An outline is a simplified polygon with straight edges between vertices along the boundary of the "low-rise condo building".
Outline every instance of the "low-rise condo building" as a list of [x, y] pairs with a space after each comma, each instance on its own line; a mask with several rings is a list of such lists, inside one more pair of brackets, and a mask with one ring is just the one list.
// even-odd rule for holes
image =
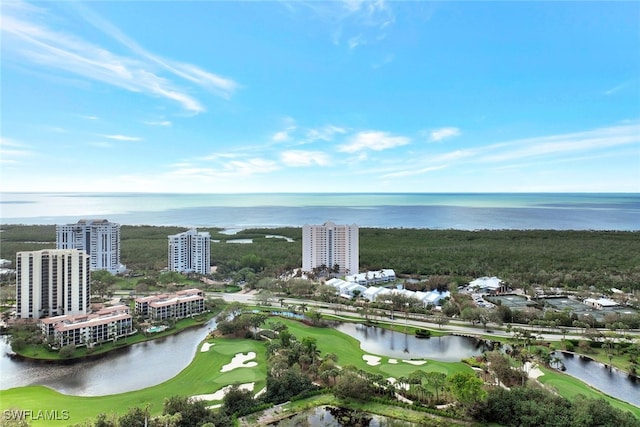
[[204, 291], [195, 288], [179, 291], [173, 294], [163, 294], [137, 298], [135, 301], [135, 314], [143, 316], [158, 321], [168, 319], [181, 319], [201, 313], [205, 311], [205, 304]]
[[118, 339], [134, 333], [132, 318], [128, 307], [123, 304], [105, 308], [89, 315], [63, 315], [41, 319], [39, 323], [44, 336], [56, 346], [61, 347], [68, 345], [83, 346], [91, 346], [104, 342]]

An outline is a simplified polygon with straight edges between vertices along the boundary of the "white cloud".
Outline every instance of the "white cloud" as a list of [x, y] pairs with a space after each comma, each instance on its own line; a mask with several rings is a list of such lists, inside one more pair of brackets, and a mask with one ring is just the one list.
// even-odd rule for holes
[[208, 155], [203, 157], [202, 156], [202, 160], [211, 161], [216, 161], [224, 159], [236, 158], [237, 156], [236, 154], [230, 153], [212, 153]]
[[366, 43], [363, 39], [363, 37], [360, 33], [359, 35], [352, 37], [348, 40], [348, 46], [350, 50], [354, 49], [357, 47]]
[[372, 68], [375, 69], [381, 68], [394, 61], [395, 57], [395, 55], [391, 53], [386, 55], [382, 58], [382, 59], [372, 65]]
[[485, 147], [486, 150], [499, 151], [495, 153], [487, 153], [476, 160], [484, 162], [502, 162], [518, 160], [525, 158], [558, 156], [611, 148], [624, 145], [640, 143], [640, 124], [626, 124], [617, 126], [602, 128], [581, 132], [530, 138], [506, 142]]
[[393, 172], [382, 175], [382, 178], [394, 178], [410, 176], [417, 175], [425, 174], [426, 173], [444, 169], [448, 166], [446, 165], [440, 165], [436, 166], [431, 166], [417, 169], [401, 170], [403, 171]]
[[21, 143], [11, 139], [3, 137], [0, 137], [0, 164], [12, 164], [19, 163], [19, 159], [25, 157], [33, 155], [33, 152], [29, 148], [29, 147]]
[[284, 126], [283, 130], [277, 132], [273, 135], [271, 139], [276, 142], [283, 142], [287, 141], [291, 139], [291, 134], [295, 131], [297, 127], [296, 123], [294, 119], [290, 117], [283, 118]]
[[397, 167], [386, 170], [383, 176], [388, 179], [422, 174], [446, 168], [450, 169], [459, 168], [469, 172], [470, 165], [482, 165], [483, 173], [488, 173], [485, 165], [490, 164], [493, 170], [516, 169], [533, 169], [551, 164], [583, 161], [589, 159], [617, 155], [614, 149], [618, 149], [617, 154], [630, 146], [640, 150], [640, 125], [636, 123], [627, 123], [619, 125], [586, 131], [514, 140], [440, 153], [429, 153], [413, 157]]
[[345, 44], [351, 50], [363, 45], [372, 45], [385, 38], [388, 30], [395, 21], [392, 9], [387, 2], [380, 0], [374, 1], [352, 0], [347, 0], [340, 2], [325, 2], [313, 1], [291, 3], [296, 5], [300, 4], [305, 6], [328, 26], [332, 43], [338, 46]]
[[[47, 16], [44, 9], [37, 9], [38, 16], [34, 17], [34, 9], [15, 7], [3, 9], [2, 25], [3, 49], [27, 60], [36, 65], [66, 72], [90, 80], [97, 81], [138, 93], [168, 99], [174, 101], [190, 112], [198, 113], [204, 111], [203, 105], [189, 93], [189, 88], [180, 88], [173, 78], [179, 77], [227, 99], [238, 88], [238, 84], [232, 80], [215, 75], [190, 64], [168, 61], [145, 50], [123, 34], [120, 30], [96, 15], [84, 6], [75, 3], [74, 6], [86, 20], [131, 50], [132, 54], [128, 56], [120, 55], [77, 37], [73, 33], [49, 28], [52, 23], [62, 22], [57, 16]], [[43, 18], [48, 24], [40, 24], [33, 18]]]
[[626, 82], [621, 84], [620, 84], [613, 87], [609, 89], [604, 91], [604, 94], [608, 96], [612, 95], [620, 91], [630, 85], [630, 82]]
[[318, 165], [321, 166], [326, 166], [330, 164], [329, 156], [325, 153], [317, 151], [289, 150], [281, 153], [281, 160], [285, 165], [294, 167]]
[[380, 151], [406, 145], [410, 143], [410, 139], [406, 137], [389, 135], [387, 132], [377, 131], [365, 131], [357, 134], [346, 144], [338, 147], [338, 150], [342, 152], [352, 153], [364, 150]]
[[157, 126], [168, 127], [172, 126], [172, 122], [168, 120], [164, 120], [160, 121], [146, 121], [142, 123], [152, 126]]
[[458, 136], [461, 134], [460, 130], [455, 127], [442, 127], [444, 128], [437, 129], [430, 132], [429, 136], [429, 140], [433, 142], [437, 142], [447, 138]]
[[122, 135], [118, 134], [113, 134], [111, 135], [100, 135], [102, 136], [109, 139], [120, 141], [140, 141], [143, 139], [139, 137], [138, 137]]
[[257, 158], [253, 158], [245, 161], [239, 160], [235, 160], [225, 163], [223, 168], [226, 173], [230, 173], [236, 175], [250, 175], [267, 173], [275, 171], [279, 169], [278, 165], [274, 161]]
[[280, 132], [276, 132], [272, 137], [272, 140], [278, 142], [282, 142], [286, 141], [290, 139], [289, 133], [286, 131], [278, 131]]
[[306, 133], [306, 142], [312, 142], [318, 140], [327, 141], [333, 141], [335, 134], [343, 134], [347, 131], [344, 128], [332, 125], [327, 125], [321, 128], [309, 129]]

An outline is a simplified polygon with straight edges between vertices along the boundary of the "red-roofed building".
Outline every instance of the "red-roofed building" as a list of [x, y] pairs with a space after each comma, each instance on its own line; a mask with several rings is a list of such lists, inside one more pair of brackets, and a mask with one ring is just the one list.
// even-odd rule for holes
[[52, 338], [56, 345], [60, 347], [68, 345], [85, 346], [92, 346], [98, 343], [118, 339], [134, 333], [132, 317], [127, 306], [123, 305], [108, 307], [91, 314], [74, 316], [66, 315], [45, 318], [40, 320], [40, 325], [43, 335], [48, 338]]
[[156, 320], [163, 320], [171, 318], [178, 319], [187, 317], [202, 313], [205, 309], [205, 302], [204, 293], [201, 289], [192, 289], [182, 290], [172, 294], [164, 294], [137, 298], [135, 301], [135, 311], [137, 315], [141, 315]]

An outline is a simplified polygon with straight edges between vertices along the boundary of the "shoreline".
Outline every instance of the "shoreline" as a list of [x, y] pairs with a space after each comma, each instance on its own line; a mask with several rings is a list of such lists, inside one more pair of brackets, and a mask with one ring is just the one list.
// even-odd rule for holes
[[[31, 362], [40, 364], [65, 365], [71, 365], [78, 364], [83, 362], [96, 360], [119, 352], [125, 350], [134, 345], [148, 342], [172, 336], [177, 335], [186, 330], [201, 327], [216, 316], [212, 313], [211, 317], [207, 316], [205, 320], [179, 328], [169, 329], [163, 331], [162, 335], [150, 336], [145, 339], [129, 343], [125, 343], [100, 352], [62, 359], [47, 358], [32, 356], [14, 351], [12, 348], [12, 353], [9, 357]], [[129, 338], [141, 333], [137, 332], [129, 337]], [[78, 351], [86, 349], [82, 346]], [[57, 352], [52, 352], [56, 354]]]

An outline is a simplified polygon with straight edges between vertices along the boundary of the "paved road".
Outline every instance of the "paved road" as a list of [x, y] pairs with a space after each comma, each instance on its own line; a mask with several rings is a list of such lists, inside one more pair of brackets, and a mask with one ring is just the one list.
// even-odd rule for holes
[[[488, 324], [486, 329], [478, 326], [474, 326], [467, 322], [456, 320], [449, 320], [448, 324], [441, 326], [435, 323], [419, 319], [427, 316], [410, 314], [408, 319], [404, 319], [404, 313], [395, 311], [393, 319], [389, 319], [391, 311], [385, 311], [385, 318], [370, 317], [374, 320], [403, 325], [440, 330], [446, 332], [476, 336], [481, 335], [490, 335], [502, 337], [509, 337], [513, 335], [506, 331], [504, 326]], [[338, 304], [331, 304], [308, 300], [289, 298], [285, 298], [281, 304], [285, 307], [292, 305], [297, 306], [306, 304], [307, 308], [329, 315], [355, 317], [362, 317], [355, 309], [349, 310], [350, 306]], [[207, 296], [221, 297], [228, 302], [238, 302], [247, 304], [256, 303], [256, 297], [255, 293], [212, 293]], [[561, 331], [555, 329], [555, 333], [542, 331], [537, 327], [526, 325], [514, 325], [514, 327], [530, 330], [541, 339], [548, 341], [560, 341], [563, 337]], [[581, 336], [582, 328], [567, 328], [567, 336]], [[640, 340], [640, 331], [633, 330], [625, 333], [633, 336]], [[277, 308], [280, 304], [279, 300], [273, 304]], [[601, 332], [607, 332], [607, 329], [600, 329]]]
[[[435, 323], [424, 320], [426, 316], [414, 314], [410, 314], [408, 319], [404, 319], [404, 313], [396, 311], [393, 319], [389, 319], [391, 311], [377, 310], [385, 312], [385, 317], [371, 317], [374, 321], [392, 323], [439, 330], [446, 332], [475, 336], [482, 335], [490, 335], [502, 337], [512, 337], [510, 333], [506, 331], [504, 325], [488, 324], [486, 330], [479, 326], [473, 326], [468, 322], [449, 319], [448, 324], [440, 326]], [[291, 305], [298, 306], [305, 304], [308, 309], [312, 309], [328, 315], [355, 317], [363, 317], [352, 307], [340, 304], [331, 304], [308, 300], [292, 298], [285, 298], [282, 303], [285, 308]], [[208, 292], [205, 296], [217, 298], [221, 297], [228, 302], [238, 302], [246, 304], [257, 304], [256, 292], [240, 293], [230, 293]], [[560, 341], [563, 337], [561, 331], [556, 329], [554, 333], [548, 331], [541, 331], [539, 327], [515, 324], [514, 327], [531, 331], [538, 337], [547, 341]], [[576, 338], [582, 337], [582, 328], [567, 327], [567, 335]], [[640, 330], [631, 330], [624, 333], [628, 335], [633, 336], [635, 340], [640, 340]], [[132, 291], [116, 291], [114, 296], [130, 296]], [[273, 307], [278, 307], [280, 303], [279, 299], [273, 303]], [[608, 332], [608, 329], [598, 329], [602, 332]]]

